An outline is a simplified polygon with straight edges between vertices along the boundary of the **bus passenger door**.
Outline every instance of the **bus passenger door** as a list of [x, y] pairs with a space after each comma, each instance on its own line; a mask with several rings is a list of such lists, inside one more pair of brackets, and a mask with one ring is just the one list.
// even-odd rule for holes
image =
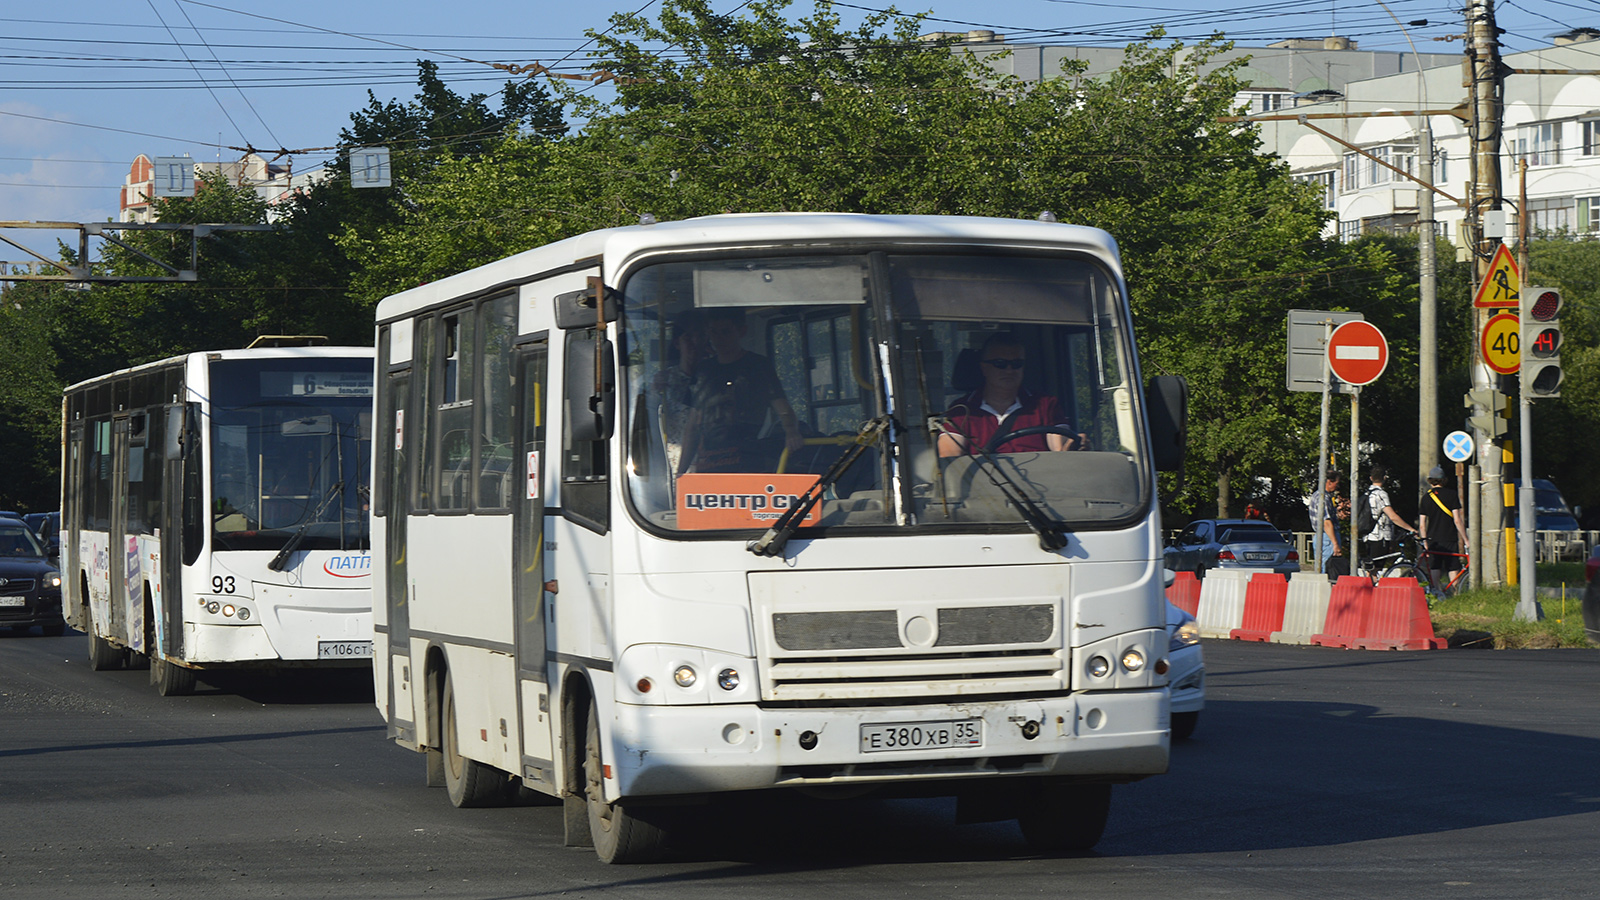
[[[118, 642], [138, 652], [144, 652], [141, 616], [130, 615], [132, 600], [128, 585], [139, 561], [136, 539], [126, 534], [128, 518], [128, 457], [130, 449], [129, 433], [130, 421], [127, 415], [118, 415], [112, 422], [111, 514], [108, 533], [109, 565], [109, 633], [117, 638]], [[130, 539], [134, 542], [132, 550], [128, 546]]]
[[548, 682], [544, 552], [545, 534], [544, 483], [548, 461], [545, 451], [548, 343], [542, 338], [520, 351], [517, 361], [519, 456], [523, 481], [514, 501], [513, 595], [516, 629], [517, 682], [520, 711], [523, 778], [554, 785], [556, 777], [552, 760], [553, 709]]
[[384, 469], [388, 478], [385, 524], [385, 602], [388, 625], [388, 691], [387, 704], [390, 738], [409, 730], [408, 740], [415, 740], [415, 709], [412, 690], [409, 624], [409, 585], [407, 571], [407, 525], [410, 503], [409, 434], [404, 420], [409, 405], [410, 370], [389, 374], [389, 409], [384, 412], [388, 435], [380, 438], [383, 453], [388, 456]]

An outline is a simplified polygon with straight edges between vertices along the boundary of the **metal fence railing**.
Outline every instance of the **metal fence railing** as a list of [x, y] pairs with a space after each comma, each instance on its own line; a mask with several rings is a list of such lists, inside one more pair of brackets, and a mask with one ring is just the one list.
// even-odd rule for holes
[[[1542, 563], [1585, 560], [1594, 547], [1600, 544], [1600, 530], [1578, 531], [1535, 531], [1536, 545], [1536, 559]], [[1313, 545], [1314, 533], [1309, 531], [1284, 532], [1300, 558], [1303, 569], [1310, 570], [1313, 562]], [[1165, 536], [1165, 541], [1169, 546], [1178, 534], [1179, 530], [1169, 530]]]

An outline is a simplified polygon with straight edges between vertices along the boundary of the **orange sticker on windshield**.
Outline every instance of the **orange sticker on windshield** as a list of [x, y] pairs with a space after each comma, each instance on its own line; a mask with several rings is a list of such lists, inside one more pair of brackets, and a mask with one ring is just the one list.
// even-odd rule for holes
[[[799, 501], [800, 496], [819, 479], [815, 474], [707, 473], [687, 473], [678, 478], [677, 516], [679, 529], [688, 530], [769, 527]], [[816, 525], [820, 520], [819, 511], [814, 505], [799, 525]]]

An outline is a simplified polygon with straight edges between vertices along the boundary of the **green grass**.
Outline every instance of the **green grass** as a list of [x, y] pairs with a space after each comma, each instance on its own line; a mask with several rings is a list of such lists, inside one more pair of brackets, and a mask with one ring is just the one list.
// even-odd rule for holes
[[[1450, 639], [1451, 646], [1491, 647], [1495, 649], [1589, 647], [1582, 619], [1582, 563], [1577, 564], [1577, 586], [1567, 583], [1566, 598], [1538, 596], [1545, 618], [1538, 622], [1513, 621], [1513, 614], [1520, 597], [1519, 587], [1503, 586], [1463, 591], [1451, 597], [1435, 601], [1432, 614], [1436, 635]], [[1546, 579], [1545, 566], [1540, 565], [1538, 584], [1542, 587], [1560, 587], [1560, 579]]]

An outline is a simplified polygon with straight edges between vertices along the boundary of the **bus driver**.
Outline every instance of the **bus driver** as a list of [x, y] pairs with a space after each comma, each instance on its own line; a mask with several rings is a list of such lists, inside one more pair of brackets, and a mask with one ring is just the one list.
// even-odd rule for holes
[[[942, 457], [972, 454], [1001, 432], [1009, 433], [1026, 428], [1052, 425], [1071, 426], [1055, 397], [1033, 393], [1022, 386], [1026, 352], [1021, 340], [1008, 333], [995, 333], [984, 341], [978, 353], [983, 385], [955, 403], [946, 414], [950, 429], [938, 438], [938, 453]], [[992, 450], [1005, 453], [1072, 450], [1081, 445], [1081, 439], [1058, 433], [1028, 435], [1007, 441]]]

